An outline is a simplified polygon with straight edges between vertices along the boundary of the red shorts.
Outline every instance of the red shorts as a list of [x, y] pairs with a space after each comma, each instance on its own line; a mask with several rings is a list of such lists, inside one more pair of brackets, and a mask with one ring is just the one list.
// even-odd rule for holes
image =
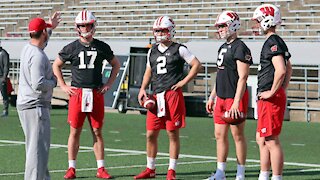
[[83, 126], [85, 118], [88, 117], [89, 122], [93, 128], [100, 128], [103, 126], [104, 116], [104, 95], [100, 93], [97, 92], [97, 89], [93, 89], [93, 108], [92, 112], [81, 112], [82, 90], [83, 89], [79, 88], [75, 90], [76, 94], [72, 96], [71, 95], [69, 99], [68, 118], [68, 123], [74, 128], [79, 128]]
[[[223, 99], [218, 97], [217, 96], [216, 103], [214, 111], [214, 123], [219, 124], [227, 124], [226, 122], [221, 119], [221, 118], [225, 112], [226, 111], [230, 110], [231, 107], [234, 101], [234, 99], [232, 98]], [[249, 97], [248, 90], [246, 90], [240, 102], [239, 107], [239, 111], [244, 113], [245, 115], [247, 114]]]
[[286, 107], [286, 96], [284, 88], [280, 88], [276, 94], [272, 97], [268, 99], [264, 100], [258, 100], [257, 107], [258, 105], [258, 120], [257, 131], [260, 135], [260, 137], [268, 137], [273, 135], [276, 136], [280, 134], [284, 117], [284, 115]]
[[[165, 129], [170, 131], [185, 127], [185, 118], [186, 114], [184, 98], [181, 89], [179, 89], [175, 91], [171, 90], [166, 91], [165, 96], [166, 115], [163, 117], [157, 117], [157, 108], [155, 108], [151, 111], [148, 110], [147, 114], [146, 123], [146, 129], [149, 130], [154, 130]], [[156, 95], [153, 96], [156, 98]]]

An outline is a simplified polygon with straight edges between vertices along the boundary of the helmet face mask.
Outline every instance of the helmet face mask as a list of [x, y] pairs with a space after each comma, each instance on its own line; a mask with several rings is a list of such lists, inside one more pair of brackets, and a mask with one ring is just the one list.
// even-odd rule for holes
[[241, 25], [239, 16], [238, 15], [238, 14], [232, 11], [224, 11], [220, 14], [219, 14], [214, 25], [214, 26], [218, 28], [218, 30], [220, 38], [225, 39], [227, 39], [228, 38], [239, 30]]
[[256, 20], [260, 25], [261, 31], [264, 31], [262, 32], [266, 33], [266, 31], [272, 27], [277, 26], [275, 25], [280, 25], [282, 20], [281, 21], [281, 16], [279, 8], [271, 4], [263, 4], [256, 8], [253, 15], [252, 20]]
[[87, 38], [91, 38], [94, 34], [96, 29], [96, 19], [94, 15], [89, 11], [85, 9], [78, 13], [77, 17], [75, 19], [76, 30], [77, 30], [79, 36], [80, 36], [87, 39]]
[[176, 32], [175, 30], [175, 26], [174, 22], [170, 17], [166, 16], [159, 16], [154, 23], [153, 28], [153, 34], [156, 42], [158, 43], [162, 43], [172, 41], [173, 38]]

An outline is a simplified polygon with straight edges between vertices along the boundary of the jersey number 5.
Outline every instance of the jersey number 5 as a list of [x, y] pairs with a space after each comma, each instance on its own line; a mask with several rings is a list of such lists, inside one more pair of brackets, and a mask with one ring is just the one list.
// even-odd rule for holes
[[222, 65], [224, 57], [224, 54], [228, 51], [226, 50], [228, 49], [224, 48], [222, 49], [221, 49], [218, 56], [217, 65], [220, 66]]
[[163, 74], [167, 73], [166, 62], [167, 64], [166, 60], [166, 57], [164, 56], [159, 56], [157, 59], [157, 74]]
[[94, 63], [96, 59], [97, 55], [97, 51], [87, 51], [87, 56], [91, 56], [89, 63], [90, 64], [85, 64], [85, 55], [84, 51], [81, 51], [78, 56], [80, 59], [79, 69], [93, 69], [94, 67]]

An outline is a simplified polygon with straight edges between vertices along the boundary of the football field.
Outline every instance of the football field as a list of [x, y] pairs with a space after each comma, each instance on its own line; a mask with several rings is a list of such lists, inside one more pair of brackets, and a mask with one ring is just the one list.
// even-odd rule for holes
[[[103, 130], [105, 145], [105, 153], [106, 167], [110, 173], [116, 179], [122, 180], [129, 179], [144, 169], [146, 165], [145, 144], [145, 116], [137, 114], [120, 114], [107, 112], [105, 116], [105, 123]], [[285, 155], [284, 180], [320, 180], [320, 123], [292, 122], [285, 121], [284, 124], [281, 139]], [[212, 118], [205, 118], [187, 117], [187, 127], [181, 130], [180, 136], [181, 140], [181, 153], [177, 169], [177, 179], [199, 180], [207, 178], [215, 169], [216, 165], [216, 152]], [[25, 155], [24, 142], [24, 137], [15, 108], [11, 107], [9, 117], [0, 119], [0, 180], [19, 180], [23, 179]], [[51, 110], [51, 144], [49, 164], [50, 172], [52, 180], [58, 180], [63, 179], [64, 173], [68, 166], [67, 153], [67, 141], [69, 133], [69, 127], [66, 122], [67, 114], [67, 109]], [[95, 179], [96, 169], [96, 163], [92, 148], [92, 136], [87, 122], [86, 122], [81, 136], [80, 151], [78, 155], [77, 166], [77, 179]], [[259, 172], [259, 151], [255, 139], [255, 134], [256, 120], [247, 120], [246, 125], [246, 133], [248, 148], [246, 175], [246, 179], [257, 179]], [[165, 131], [162, 131], [159, 137], [159, 151], [156, 164], [157, 170], [157, 174], [156, 179], [165, 179], [168, 166], [168, 140]], [[228, 180], [234, 180], [236, 172], [236, 160], [234, 144], [230, 135], [229, 139], [230, 147], [226, 173]]]

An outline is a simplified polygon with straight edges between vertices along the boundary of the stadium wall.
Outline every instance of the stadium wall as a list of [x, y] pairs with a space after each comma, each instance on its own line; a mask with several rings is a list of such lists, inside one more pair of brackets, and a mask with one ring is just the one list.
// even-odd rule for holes
[[[287, 44], [292, 55], [291, 63], [298, 65], [319, 65], [318, 56], [319, 58], [320, 42], [305, 42], [301, 41], [295, 42], [291, 41], [287, 41]], [[206, 41], [193, 41], [185, 43], [185, 44], [198, 58], [202, 63], [207, 62], [216, 62], [217, 53], [219, 46], [224, 42], [222, 41], [204, 40]], [[130, 47], [144, 47], [147, 45], [147, 41], [131, 40], [104, 40], [109, 44], [113, 50], [115, 54], [120, 55], [128, 55], [129, 53]], [[23, 47], [28, 41], [26, 40], [2, 40], [1, 43], [2, 47], [6, 49], [10, 55], [10, 59], [19, 59], [21, 51]], [[67, 44], [73, 40], [58, 40], [52, 39], [48, 44], [45, 50], [49, 58], [49, 59], [53, 60], [57, 57], [57, 53]], [[259, 59], [261, 48], [263, 44], [263, 41], [255, 40], [244, 40], [248, 47], [251, 49], [253, 58], [255, 64], [259, 64]]]

